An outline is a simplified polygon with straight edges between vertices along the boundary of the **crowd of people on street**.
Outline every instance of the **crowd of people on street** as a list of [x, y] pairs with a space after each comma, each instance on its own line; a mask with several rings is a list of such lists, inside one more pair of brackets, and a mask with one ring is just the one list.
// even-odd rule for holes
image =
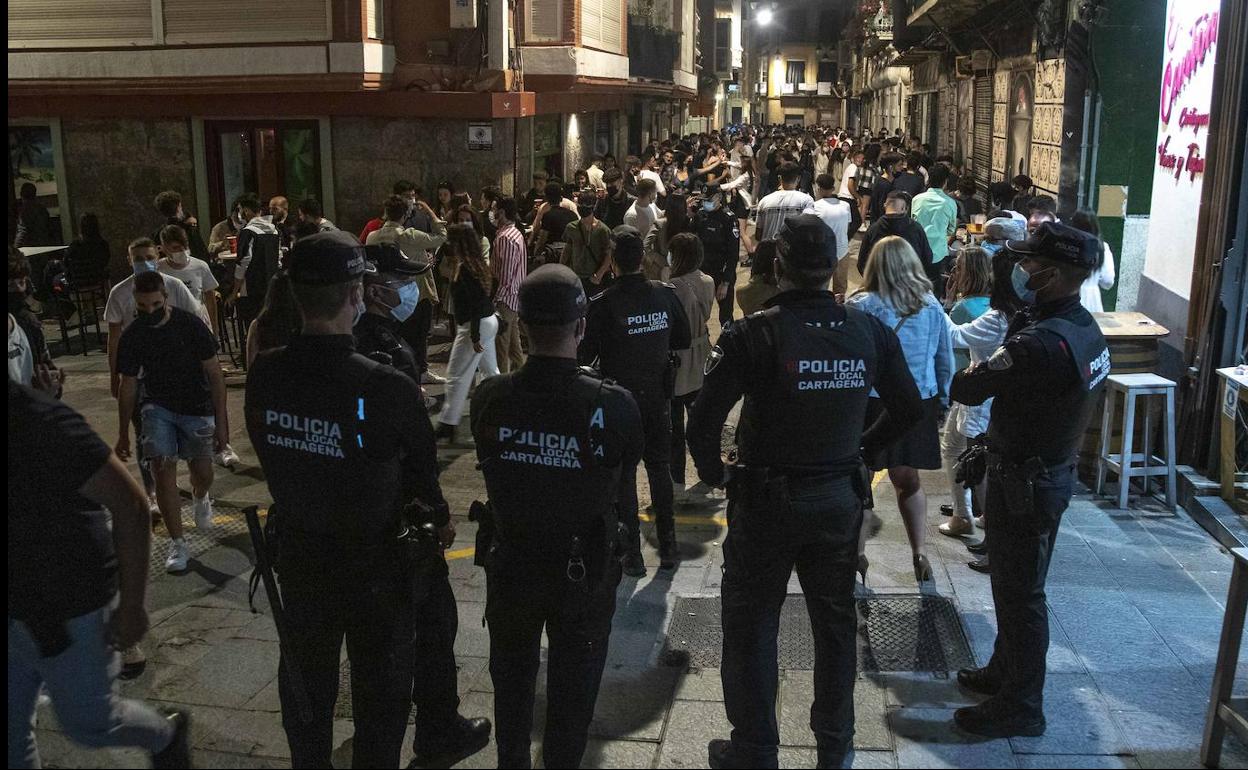
[[[811, 722], [821, 767], [848, 767], [852, 760], [856, 574], [868, 582], [867, 542], [884, 522], [872, 511], [875, 473], [890, 479], [920, 585], [934, 579], [927, 553], [928, 503], [920, 472], [943, 470], [952, 499], [939, 533], [967, 540], [972, 568], [991, 575], [999, 632], [991, 662], [957, 673], [961, 686], [987, 698], [955, 713], [957, 728], [979, 736], [1042, 735], [1046, 644], [1044, 577], [1062, 513], [1072, 493], [1074, 455], [1109, 362], [1093, 316], [1116, 274], [1091, 211], [1063, 212], [1024, 175], [985, 190], [959, 161], [910, 136], [821, 126], [743, 126], [652, 141], [635, 156], [596, 154], [566, 182], [539, 168], [528, 191], [514, 197], [491, 185], [473, 195], [441, 181], [430, 201], [413, 181], [398, 179], [359, 234], [338, 229], [317, 200], [240, 194], [206, 238], [176, 190], [155, 197], [156, 232], [129, 241], [130, 276], [106, 288], [107, 359], [118, 432], [107, 442], [59, 398], [67, 384], [50, 353], [30, 298], [38, 281], [21, 249], [9, 247], [10, 587], [10, 767], [39, 766], [32, 722], [41, 691], [50, 697], [68, 736], [89, 746], [141, 746], [159, 768], [190, 766], [190, 717], [119, 697], [114, 682], [143, 672], [148, 553], [157, 523], [164, 527], [166, 571], [184, 575], [190, 566], [177, 464], [186, 462], [194, 529], [212, 534], [214, 466], [238, 466], [219, 351], [236, 334], [246, 375], [244, 427], [272, 496], [265, 528], [281, 590], [280, 702], [294, 767], [329, 767], [342, 641], [352, 665], [356, 767], [397, 767], [410, 708], [416, 708], [415, 755], [421, 766], [446, 766], [480, 750], [494, 731], [501, 767], [528, 767], [540, 646], [548, 638], [544, 766], [579, 767], [607, 656], [617, 585], [647, 574], [637, 472], [644, 465], [660, 571], [680, 568], [676, 503], [726, 489], [729, 507], [723, 585], [723, 686], [732, 737], [708, 746], [711, 767], [777, 767], [775, 635], [791, 571], [799, 573], [818, 648]], [[489, 499], [474, 507], [477, 563], [485, 567], [495, 721], [459, 714], [454, 646], [459, 619], [443, 551], [456, 540], [456, 521], [438, 483], [440, 448], [468, 443], [469, 432]], [[104, 283], [110, 256], [97, 218], [87, 213], [51, 280]], [[430, 338], [443, 322], [451, 342], [444, 375], [430, 367]], [[724, 457], [721, 429], [740, 401], [734, 451]], [[48, 227], [33, 205], [21, 218], [23, 235]]]

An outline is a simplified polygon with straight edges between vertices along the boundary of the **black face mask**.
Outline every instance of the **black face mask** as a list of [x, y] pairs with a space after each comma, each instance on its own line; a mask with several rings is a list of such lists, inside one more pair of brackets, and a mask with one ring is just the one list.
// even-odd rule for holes
[[163, 306], [155, 311], [148, 312], [140, 310], [136, 310], [136, 323], [146, 326], [153, 327], [157, 325], [163, 321], [165, 316], [165, 309]]
[[8, 292], [8, 307], [10, 313], [20, 311], [26, 308], [25, 299], [26, 301], [26, 293], [23, 291], [10, 289]]

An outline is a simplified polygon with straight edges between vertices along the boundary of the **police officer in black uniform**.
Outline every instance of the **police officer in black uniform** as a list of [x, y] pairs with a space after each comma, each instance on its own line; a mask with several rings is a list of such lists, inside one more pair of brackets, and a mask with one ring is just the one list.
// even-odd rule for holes
[[[351, 331], [365, 307], [361, 277], [368, 268], [364, 248], [352, 235], [334, 231], [301, 238], [293, 248], [290, 275], [302, 316], [302, 331], [288, 346], [259, 354], [248, 377], [245, 401], [246, 423], [275, 503], [267, 527], [278, 546], [276, 565], [284, 601], [290, 656], [282, 655], [278, 688], [294, 767], [329, 767], [333, 736], [333, 710], [338, 691], [340, 652], [344, 635], [352, 667], [355, 726], [354, 767], [397, 767], [411, 701], [413, 649], [413, 586], [420, 568], [403, 512], [414, 498], [430, 509], [433, 525], [446, 527], [450, 512], [439, 488], [433, 432], [414, 381], [355, 352]], [[311, 721], [299, 718], [291, 677], [300, 676], [311, 705]]]
[[703, 272], [714, 280], [719, 310], [719, 320], [721, 325], [734, 320], [734, 292], [740, 249], [740, 233], [738, 219], [724, 204], [724, 195], [718, 185], [711, 184], [706, 187], [693, 221], [694, 232], [702, 243], [704, 249]]
[[[649, 481], [661, 565], [665, 570], [674, 567], [679, 557], [675, 533], [673, 484], [670, 474], [670, 406], [675, 370], [671, 352], [691, 346], [689, 322], [672, 285], [646, 279], [642, 272], [643, 242], [637, 230], [624, 224], [615, 229], [613, 255], [620, 277], [611, 287], [591, 299], [579, 355], [583, 364], [598, 360], [601, 373], [627, 388], [636, 399], [642, 418], [645, 437], [644, 462]], [[641, 553], [635, 466], [624, 468], [620, 491], [620, 516], [629, 531], [629, 545], [624, 564], [624, 573], [633, 577], [646, 574]]]
[[[415, 609], [416, 615], [413, 703], [416, 710], [414, 749], [417, 766], [448, 766], [486, 746], [491, 726], [487, 718], [465, 718], [458, 714], [457, 671], [453, 648], [458, 628], [458, 612], [445, 559], [438, 555], [421, 584], [422, 592]], [[353, 328], [357, 352], [391, 366], [419, 384], [419, 368], [413, 351], [397, 330], [399, 325], [412, 315], [420, 296], [415, 280], [432, 267], [422, 260], [409, 259], [394, 243], [365, 247], [375, 271], [364, 274], [364, 299], [367, 310]], [[455, 539], [455, 525], [449, 520], [439, 533], [442, 546], [449, 546]], [[427, 419], [424, 403], [420, 401], [411, 406]]]
[[[819, 768], [848, 766], [853, 734], [853, 689], [856, 676], [856, 616], [853, 596], [859, 529], [871, 479], [860, 459], [900, 438], [922, 415], [921, 400], [895, 333], [872, 316], [838, 304], [827, 288], [836, 264], [833, 234], [816, 215], [797, 215], [785, 221], [776, 267], [781, 291], [762, 311], [726, 326], [706, 365], [706, 379], [689, 421], [689, 447], [702, 482], [727, 487], [729, 531], [724, 544], [722, 677], [727, 715], [734, 728], [730, 740], [710, 741], [710, 767], [777, 767], [778, 730], [775, 713], [777, 678], [776, 642], [779, 618], [791, 571], [796, 567], [808, 607], [816, 646], [815, 696], [810, 723], [817, 739]], [[721, 431], [732, 407], [745, 397], [737, 429], [738, 460], [726, 469], [721, 457]], [[883, 400], [887, 412], [864, 433], [861, 428], [873, 386]]]
[[585, 374], [577, 366], [577, 341], [585, 333], [586, 298], [579, 278], [566, 266], [552, 264], [539, 267], [523, 281], [519, 290], [519, 316], [527, 332], [531, 353], [521, 370], [484, 380], [478, 387], [471, 404], [471, 425], [492, 508], [478, 537], [478, 554], [486, 554], [487, 590], [486, 618], [490, 634], [490, 671], [493, 680], [499, 768], [530, 768], [530, 733], [543, 627], [549, 639], [544, 765], [550, 768], [579, 768], [605, 662], [620, 571], [617, 546], [619, 525], [613, 504], [623, 467], [636, 467], [642, 448], [641, 420], [633, 397], [623, 388]]
[[1044, 223], [1025, 241], [1007, 241], [1006, 249], [1020, 258], [1011, 275], [1014, 292], [1027, 308], [1013, 318], [1004, 345], [986, 362], [954, 375], [951, 398], [972, 406], [994, 397], [988, 431], [987, 541], [998, 630], [993, 656], [985, 668], [960, 670], [957, 681], [969, 690], [991, 696], [981, 704], [955, 711], [955, 724], [964, 731], [983, 736], [1038, 736], [1045, 730], [1042, 700], [1049, 635], [1044, 585], [1060, 521], [1074, 490], [1076, 453], [1109, 371], [1110, 360], [1106, 343], [1093, 316], [1080, 305], [1079, 287], [1103, 256], [1097, 238], [1062, 223]]

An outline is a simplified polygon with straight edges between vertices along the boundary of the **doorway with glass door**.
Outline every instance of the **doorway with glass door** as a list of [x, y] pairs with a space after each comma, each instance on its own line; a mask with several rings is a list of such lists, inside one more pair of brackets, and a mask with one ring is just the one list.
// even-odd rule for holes
[[256, 192], [264, 206], [274, 196], [280, 195], [289, 199], [292, 211], [304, 198], [321, 198], [321, 177], [318, 121], [312, 120], [282, 121], [205, 121], [205, 138], [212, 221], [220, 221], [228, 215], [236, 198], [246, 192]]

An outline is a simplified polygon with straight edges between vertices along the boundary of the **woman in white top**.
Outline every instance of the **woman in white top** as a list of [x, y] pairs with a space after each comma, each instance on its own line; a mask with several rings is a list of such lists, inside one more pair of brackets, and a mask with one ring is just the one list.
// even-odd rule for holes
[[691, 333], [691, 346], [687, 349], [675, 351], [679, 359], [671, 405], [671, 455], [670, 470], [673, 483], [683, 491], [687, 461], [686, 454], [685, 425], [686, 412], [691, 409], [703, 385], [704, 367], [711, 348], [708, 330], [708, 324], [714, 304], [715, 287], [714, 280], [699, 269], [703, 259], [702, 242], [692, 233], [684, 232], [674, 236], [668, 244], [671, 266], [671, 282], [689, 320]]
[[751, 238], [747, 227], [750, 210], [754, 204], [753, 191], [756, 179], [753, 157], [743, 157], [738, 174], [736, 178], [720, 186], [726, 201], [731, 201], [728, 207], [738, 219], [740, 236], [748, 256], [752, 254], [756, 245]]
[[[1103, 253], [1101, 263], [1082, 284], [1080, 291], [1081, 305], [1090, 312], [1104, 312], [1101, 292], [1112, 288], [1116, 280], [1116, 273], [1113, 254], [1108, 244], [1102, 241], [1102, 249]], [[1081, 208], [1072, 215], [1069, 222], [1071, 226], [1100, 238], [1099, 221], [1095, 213], [1086, 208]]]

